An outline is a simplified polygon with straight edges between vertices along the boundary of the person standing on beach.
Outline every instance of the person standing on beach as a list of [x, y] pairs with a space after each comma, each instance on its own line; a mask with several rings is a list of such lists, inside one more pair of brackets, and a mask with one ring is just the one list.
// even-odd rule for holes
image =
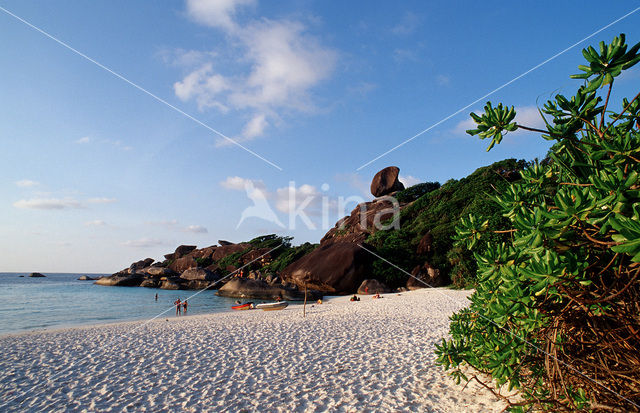
[[176, 307], [176, 315], [180, 315], [181, 309], [181, 302], [179, 298], [174, 302], [174, 304]]
[[187, 300], [185, 299], [182, 305], [183, 307], [183, 315], [186, 315], [188, 306]]

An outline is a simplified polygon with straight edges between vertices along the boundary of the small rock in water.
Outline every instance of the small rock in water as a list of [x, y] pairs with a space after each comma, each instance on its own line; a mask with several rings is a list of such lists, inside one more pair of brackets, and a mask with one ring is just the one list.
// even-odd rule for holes
[[46, 277], [46, 276], [40, 273], [34, 272], [29, 275], [29, 277]]

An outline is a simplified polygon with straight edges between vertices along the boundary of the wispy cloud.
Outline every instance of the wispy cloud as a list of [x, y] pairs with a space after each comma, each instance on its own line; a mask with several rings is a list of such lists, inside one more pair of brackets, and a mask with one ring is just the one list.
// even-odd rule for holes
[[233, 109], [249, 118], [239, 135], [234, 138], [238, 141], [248, 141], [264, 135], [269, 128], [282, 121], [288, 113], [313, 111], [314, 106], [310, 91], [333, 72], [338, 54], [330, 48], [323, 45], [318, 38], [310, 34], [303, 22], [287, 19], [278, 20], [264, 19], [243, 19], [248, 23], [240, 24], [238, 18], [242, 13], [250, 12], [257, 2], [252, 0], [229, 0], [223, 1], [187, 0], [187, 13], [194, 21], [219, 30], [226, 34], [232, 46], [232, 52], [239, 57], [238, 61], [246, 62], [246, 69], [223, 70], [221, 65], [215, 65], [215, 58], [208, 59], [197, 53], [190, 57], [195, 66], [184, 78], [174, 84], [174, 91], [177, 97], [184, 101], [195, 100], [200, 110], [215, 108], [223, 113]]
[[16, 182], [14, 183], [19, 187], [25, 187], [25, 188], [29, 187], [33, 187], [39, 185], [39, 182], [33, 181], [28, 179], [24, 179]]
[[97, 197], [95, 198], [91, 198], [86, 201], [87, 203], [94, 204], [108, 204], [117, 202], [117, 198]]
[[161, 246], [167, 244], [163, 240], [151, 238], [143, 238], [135, 240], [127, 240], [121, 244], [128, 247], [137, 248], [148, 248], [157, 246]]
[[261, 180], [254, 180], [237, 176], [230, 176], [220, 183], [222, 187], [233, 190], [244, 191], [248, 185], [253, 185], [253, 187], [258, 188], [264, 189], [266, 184]]
[[58, 198], [32, 198], [30, 199], [23, 199], [18, 201], [13, 204], [15, 208], [24, 209], [55, 210], [81, 208], [82, 206], [80, 202], [72, 198], [56, 199]]
[[208, 232], [207, 228], [199, 225], [190, 225], [183, 229], [187, 232], [205, 234], [203, 233], [208, 233]]
[[436, 83], [441, 86], [446, 86], [450, 84], [450, 77], [447, 75], [440, 74], [436, 76]]
[[82, 145], [90, 144], [88, 143], [97, 144], [110, 145], [126, 151], [132, 150], [132, 147], [124, 143], [120, 140], [106, 139], [95, 139], [88, 136], [85, 136], [74, 141], [74, 143]]
[[412, 186], [423, 182], [422, 180], [415, 177], [411, 175], [404, 176], [400, 175], [397, 179], [406, 187], [404, 188], [408, 188]]
[[393, 34], [401, 36], [408, 35], [414, 33], [421, 23], [422, 19], [420, 15], [410, 12], [406, 12], [401, 19], [399, 23], [392, 28], [391, 31]]
[[88, 221], [84, 223], [85, 226], [90, 227], [98, 227], [107, 226], [107, 224], [105, 221], [101, 220], [91, 220], [93, 221]]

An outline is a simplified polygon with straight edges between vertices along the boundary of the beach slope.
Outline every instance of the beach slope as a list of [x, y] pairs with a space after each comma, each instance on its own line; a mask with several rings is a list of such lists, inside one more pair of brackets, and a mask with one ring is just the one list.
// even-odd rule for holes
[[307, 305], [307, 318], [302, 318], [302, 305], [293, 305], [282, 311], [264, 312], [259, 310], [186, 317], [164, 317], [148, 322], [132, 322], [7, 336], [0, 339], [0, 411], [151, 411], [155, 412], [192, 411], [398, 411], [471, 412], [501, 411], [505, 406], [486, 390], [471, 382], [465, 389], [457, 385], [435, 364], [434, 347], [447, 333], [450, 315], [467, 304], [468, 291], [425, 289], [407, 293], [385, 295], [381, 300], [363, 296], [361, 302], [349, 302], [349, 297], [334, 297], [321, 304]]

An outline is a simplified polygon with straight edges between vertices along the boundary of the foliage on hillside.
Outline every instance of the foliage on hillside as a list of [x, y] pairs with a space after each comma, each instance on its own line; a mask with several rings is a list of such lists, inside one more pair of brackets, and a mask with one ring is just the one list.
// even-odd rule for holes
[[[458, 181], [451, 180], [441, 187], [436, 183], [421, 184], [398, 193], [398, 197], [408, 197], [425, 189], [429, 189], [401, 212], [399, 230], [378, 231], [367, 239], [367, 243], [375, 248], [382, 257], [390, 257], [394, 264], [409, 271], [416, 266], [427, 262], [450, 276], [456, 285], [462, 286], [474, 283], [476, 266], [471, 253], [463, 250], [454, 250], [453, 239], [456, 224], [460, 218], [472, 214], [482, 214], [490, 217], [490, 225], [500, 225], [505, 218], [501, 216], [498, 206], [491, 200], [491, 196], [505, 189], [511, 180], [519, 178], [518, 172], [525, 166], [525, 162], [508, 159], [478, 169], [469, 176]], [[376, 260], [373, 265], [374, 276], [393, 287], [401, 286], [406, 283], [407, 275], [381, 260]], [[416, 249], [422, 237], [429, 232], [433, 235], [432, 251], [424, 255], [417, 254]], [[503, 239], [504, 235], [494, 234], [495, 239]]]
[[258, 262], [251, 264], [246, 268], [251, 269], [259, 270], [265, 273], [272, 272], [277, 273], [291, 263], [296, 260], [307, 254], [317, 247], [317, 244], [305, 243], [299, 246], [291, 246], [292, 237], [283, 236], [279, 236], [275, 234], [271, 234], [257, 237], [249, 241], [250, 246], [241, 251], [229, 255], [214, 263], [224, 270], [229, 266], [237, 268], [243, 267], [242, 256], [253, 250], [264, 249], [270, 251], [269, 255], [272, 260], [269, 264], [263, 266]]
[[[459, 379], [468, 379], [458, 367], [465, 364], [492, 376], [497, 383], [520, 389], [521, 401], [510, 401], [511, 410], [622, 411], [640, 411], [640, 209], [640, 92], [632, 100], [622, 99], [621, 110], [616, 113], [609, 108], [615, 78], [640, 60], [640, 43], [628, 49], [622, 34], [609, 44], [600, 43], [599, 51], [592, 47], [582, 50], [588, 64], [579, 66], [583, 74], [571, 76], [585, 81], [570, 99], [559, 94], [547, 102], [541, 112], [548, 117], [545, 130], [539, 130], [543, 138], [556, 141], [550, 152], [551, 162], [545, 165], [534, 163], [521, 173], [523, 180], [512, 184], [496, 198], [497, 204], [508, 219], [507, 225], [487, 224], [487, 217], [477, 213], [461, 221], [456, 233], [460, 248], [475, 249], [497, 230], [510, 231], [514, 237], [506, 243], [489, 240], [487, 248], [475, 254], [479, 277], [476, 291], [471, 297], [471, 305], [453, 316], [450, 328], [451, 340], [444, 340], [437, 350], [440, 363]], [[478, 127], [468, 133], [492, 140], [489, 149], [501, 141], [505, 133], [519, 129], [538, 131], [517, 123], [513, 107], [487, 104], [482, 115], [471, 114]]]

